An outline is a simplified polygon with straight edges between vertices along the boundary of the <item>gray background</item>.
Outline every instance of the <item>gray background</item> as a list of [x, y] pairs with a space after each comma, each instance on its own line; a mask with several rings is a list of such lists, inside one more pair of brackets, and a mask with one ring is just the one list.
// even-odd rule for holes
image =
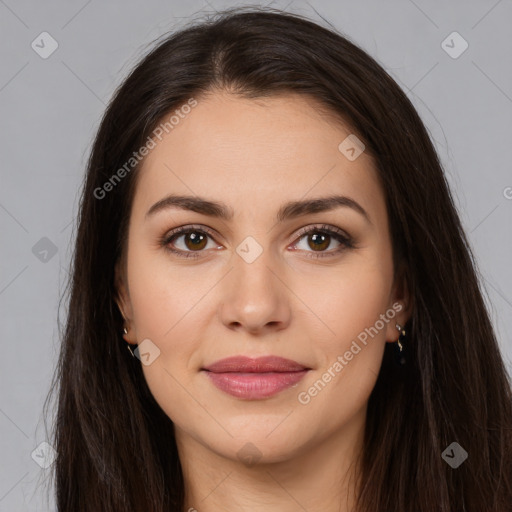
[[[1, 155], [0, 224], [2, 238], [0, 277], [1, 345], [0, 416], [0, 512], [54, 510], [53, 504], [44, 502], [43, 482], [50, 469], [42, 469], [30, 455], [46, 437], [42, 421], [42, 408], [58, 352], [57, 310], [67, 275], [79, 191], [87, 155], [100, 118], [114, 89], [155, 38], [205, 14], [236, 4], [227, 2], [181, 1], [30, 1], [0, 0], [0, 65]], [[512, 372], [512, 281], [511, 262], [512, 180], [510, 154], [512, 127], [512, 4], [511, 0], [461, 1], [422, 0], [294, 1], [274, 1], [271, 5], [302, 14], [325, 25], [330, 23], [377, 59], [405, 90], [427, 125], [441, 158], [478, 263], [488, 302], [508, 367]], [[44, 60], [30, 45], [45, 30], [59, 43], [56, 51]], [[442, 48], [442, 42], [456, 30], [470, 45], [458, 58], [453, 58]], [[460, 41], [447, 39], [454, 52], [461, 48]]]

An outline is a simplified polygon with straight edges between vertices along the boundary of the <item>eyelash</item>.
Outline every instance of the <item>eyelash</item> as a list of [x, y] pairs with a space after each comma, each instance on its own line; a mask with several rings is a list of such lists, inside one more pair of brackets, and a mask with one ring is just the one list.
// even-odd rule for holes
[[[355, 247], [353, 239], [344, 232], [338, 228], [322, 224], [324, 225], [302, 228], [297, 235], [297, 241], [301, 239], [306, 235], [313, 233], [318, 233], [330, 235], [341, 244], [337, 249], [326, 252], [308, 252], [308, 257], [316, 259], [336, 256], [346, 249], [351, 249]], [[201, 256], [198, 254], [205, 251], [184, 251], [171, 248], [169, 245], [173, 239], [185, 234], [194, 233], [202, 233], [214, 238], [214, 232], [210, 229], [204, 226], [196, 226], [192, 225], [177, 228], [166, 234], [159, 240], [160, 245], [167, 251], [180, 257], [185, 258], [197, 258]]]

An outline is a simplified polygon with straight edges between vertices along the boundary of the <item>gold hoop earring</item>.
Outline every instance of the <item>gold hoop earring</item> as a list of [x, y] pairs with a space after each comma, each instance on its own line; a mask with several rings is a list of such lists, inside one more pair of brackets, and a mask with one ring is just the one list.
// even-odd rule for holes
[[[126, 342], [126, 346], [132, 356], [133, 357], [135, 358], [136, 357], [134, 353], [133, 349], [130, 343], [128, 342]], [[127, 331], [126, 327], [123, 327], [123, 333], [124, 335], [128, 334], [128, 329]]]
[[398, 323], [394, 325], [400, 333], [395, 346], [395, 359], [399, 367], [405, 365], [406, 361], [404, 345], [405, 344], [406, 330]]
[[400, 352], [404, 351], [403, 350], [403, 346], [400, 340], [400, 339], [403, 335], [404, 337], [406, 336], [406, 332], [401, 325], [397, 323], [395, 326], [400, 333], [398, 340], [397, 338], [397, 342]]

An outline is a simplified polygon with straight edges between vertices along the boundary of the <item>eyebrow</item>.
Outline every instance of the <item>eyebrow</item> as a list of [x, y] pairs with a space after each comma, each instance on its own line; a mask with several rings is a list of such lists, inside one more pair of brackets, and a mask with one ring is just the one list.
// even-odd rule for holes
[[[304, 215], [329, 211], [339, 207], [347, 207], [352, 209], [362, 215], [368, 223], [372, 224], [368, 214], [362, 206], [353, 199], [349, 197], [341, 195], [332, 195], [324, 197], [320, 197], [306, 200], [290, 201], [281, 206], [276, 216], [278, 222], [282, 222], [296, 218]], [[226, 221], [232, 220], [234, 216], [234, 210], [221, 202], [210, 200], [197, 196], [169, 195], [152, 205], [146, 214], [146, 219], [156, 214], [169, 208], [177, 208], [192, 211], [201, 214], [222, 219]]]

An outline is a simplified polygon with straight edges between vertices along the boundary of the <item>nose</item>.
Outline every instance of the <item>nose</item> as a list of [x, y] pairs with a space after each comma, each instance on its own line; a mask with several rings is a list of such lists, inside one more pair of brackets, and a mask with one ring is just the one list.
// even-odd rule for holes
[[[269, 251], [265, 251], [254, 261], [249, 263], [237, 254], [233, 256], [233, 268], [224, 283], [219, 308], [219, 315], [222, 322], [229, 329], [252, 334], [258, 334], [285, 329], [289, 325], [291, 317], [290, 297], [292, 293], [284, 281], [282, 276], [286, 263], [282, 261], [280, 264], [270, 261]], [[276, 268], [282, 264], [283, 268]]]

